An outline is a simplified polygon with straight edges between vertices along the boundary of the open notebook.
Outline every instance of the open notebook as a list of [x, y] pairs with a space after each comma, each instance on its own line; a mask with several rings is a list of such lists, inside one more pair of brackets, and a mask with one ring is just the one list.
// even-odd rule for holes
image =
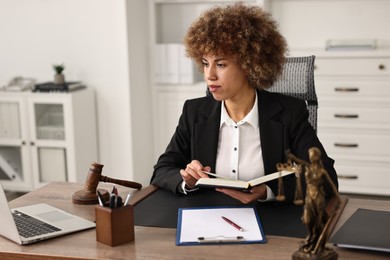
[[3, 188], [0, 183], [0, 235], [20, 244], [28, 244], [51, 238], [78, 231], [95, 227], [95, 223], [71, 214], [49, 205], [45, 204], [38, 204], [12, 209], [10, 209]]
[[[265, 175], [255, 179], [246, 182], [244, 181], [231, 179], [219, 178], [220, 177], [214, 178], [201, 178], [196, 182], [195, 187], [211, 188], [228, 188], [244, 190], [248, 190], [255, 186], [262, 184], [275, 179], [289, 175], [294, 173], [294, 171], [283, 170], [281, 171]], [[218, 176], [215, 174], [205, 172], [208, 174], [214, 176]]]

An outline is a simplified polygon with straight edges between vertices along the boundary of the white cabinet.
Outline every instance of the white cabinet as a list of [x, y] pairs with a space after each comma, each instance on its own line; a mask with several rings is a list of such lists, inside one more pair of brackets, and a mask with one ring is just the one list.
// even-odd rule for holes
[[154, 120], [155, 126], [155, 159], [164, 152], [176, 128], [185, 100], [198, 97], [205, 96], [206, 94], [206, 84], [200, 83], [194, 86], [182, 85], [179, 86], [175, 85], [167, 86], [169, 85], [155, 87], [156, 95], [155, 110], [154, 112], [155, 116]]
[[51, 181], [75, 181], [84, 182], [91, 162], [98, 160], [96, 121], [94, 95], [92, 89], [86, 89], [65, 93], [0, 92], [0, 181], [5, 189], [20, 191], [29, 191]]
[[348, 52], [341, 56], [340, 53], [335, 53], [330, 52], [317, 55], [315, 72], [316, 88], [319, 100], [318, 121], [318, 134], [330, 156], [334, 158], [336, 162], [335, 166], [338, 173], [341, 192], [390, 195], [390, 142], [390, 52], [380, 52], [371, 51], [367, 52], [352, 52], [353, 56]]

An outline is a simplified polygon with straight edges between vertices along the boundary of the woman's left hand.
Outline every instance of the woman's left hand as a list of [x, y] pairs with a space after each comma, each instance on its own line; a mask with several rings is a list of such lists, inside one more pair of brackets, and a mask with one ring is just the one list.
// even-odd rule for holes
[[217, 191], [221, 192], [231, 197], [240, 201], [245, 204], [248, 204], [254, 201], [259, 199], [264, 201], [267, 197], [267, 189], [265, 184], [261, 184], [252, 188], [249, 192], [244, 192], [237, 190], [233, 189], [221, 188], [216, 188], [216, 192]]

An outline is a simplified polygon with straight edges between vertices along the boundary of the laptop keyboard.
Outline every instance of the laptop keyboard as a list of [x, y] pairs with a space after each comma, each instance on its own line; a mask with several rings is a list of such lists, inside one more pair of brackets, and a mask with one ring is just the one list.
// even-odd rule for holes
[[20, 235], [27, 238], [32, 237], [39, 235], [48, 234], [54, 232], [62, 230], [58, 228], [47, 223], [41, 221], [35, 218], [15, 210], [13, 213], [13, 215], [17, 228], [18, 231]]

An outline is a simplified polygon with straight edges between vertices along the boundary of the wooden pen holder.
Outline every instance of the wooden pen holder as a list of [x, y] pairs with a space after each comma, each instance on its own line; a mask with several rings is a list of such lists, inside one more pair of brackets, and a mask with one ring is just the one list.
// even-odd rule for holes
[[129, 205], [128, 205], [112, 209], [108, 207], [97, 206], [95, 207], [96, 227], [96, 240], [104, 244], [111, 246], [115, 246], [129, 242], [134, 241], [134, 221], [133, 206]]

